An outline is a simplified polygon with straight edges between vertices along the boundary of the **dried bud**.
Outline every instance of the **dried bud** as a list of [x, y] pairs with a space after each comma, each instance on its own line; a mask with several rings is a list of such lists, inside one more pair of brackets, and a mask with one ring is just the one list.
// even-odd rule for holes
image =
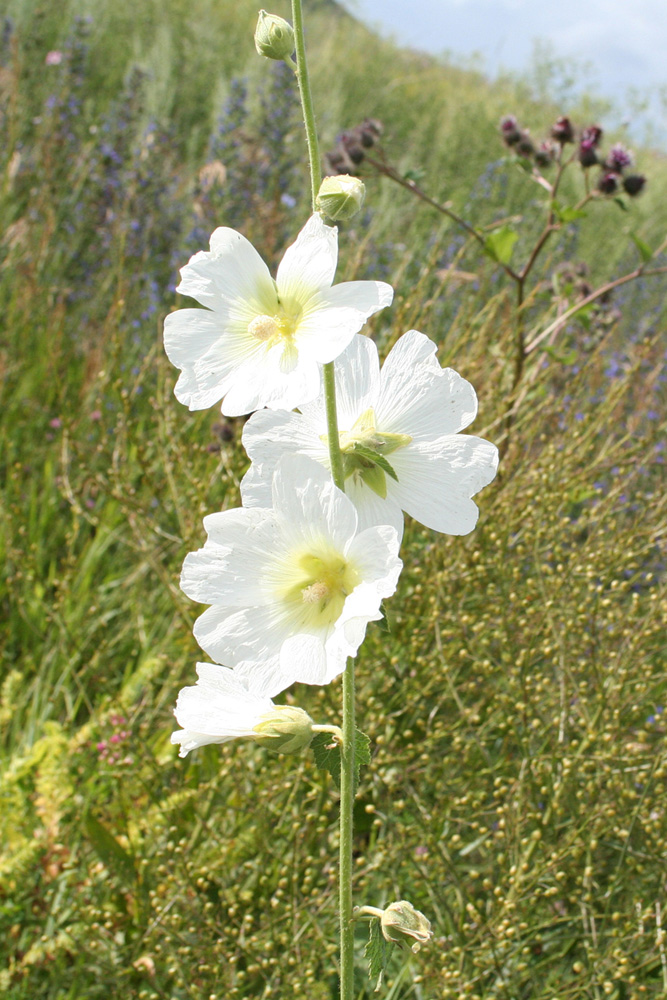
[[257, 735], [255, 741], [273, 751], [284, 753], [297, 753], [309, 745], [313, 737], [312, 720], [305, 711], [295, 706], [279, 705], [262, 717], [261, 721], [254, 726], [254, 731]]
[[364, 158], [364, 150], [362, 145], [362, 141], [359, 128], [342, 132], [340, 139], [340, 144], [352, 163], [356, 165], [360, 164]]
[[598, 189], [604, 194], [611, 195], [617, 192], [619, 185], [620, 178], [618, 174], [612, 171], [607, 171], [603, 173], [598, 182]]
[[383, 129], [382, 123], [376, 119], [366, 118], [358, 128], [360, 138], [362, 146], [366, 148], [372, 147], [381, 136]]
[[553, 143], [549, 139], [541, 142], [535, 153], [535, 161], [538, 166], [543, 167], [547, 167], [553, 163], [556, 155], [556, 150]]
[[605, 161], [604, 166], [608, 169], [615, 172], [620, 173], [627, 167], [631, 166], [633, 162], [633, 156], [630, 150], [620, 143], [616, 143], [610, 150]]
[[291, 25], [281, 17], [268, 13], [264, 10], [260, 10], [254, 38], [256, 50], [261, 55], [276, 60], [284, 60], [289, 58], [294, 50], [294, 34]]
[[623, 180], [623, 187], [627, 194], [633, 197], [639, 194], [646, 184], [646, 176], [636, 174], [626, 176]]
[[582, 139], [580, 142], [578, 152], [578, 157], [579, 161], [583, 167], [587, 168], [596, 164], [598, 160], [594, 141], [590, 139]]
[[429, 920], [408, 901], [402, 900], [390, 904], [383, 912], [381, 918], [381, 927], [384, 938], [388, 941], [394, 943], [404, 943], [406, 939], [412, 939], [411, 950], [415, 953], [419, 951], [422, 945], [430, 940], [433, 935]]
[[504, 143], [509, 146], [512, 146], [519, 142], [522, 134], [517, 122], [516, 116], [508, 115], [502, 118], [500, 122], [500, 130]]
[[574, 130], [569, 118], [565, 116], [560, 116], [553, 125], [550, 133], [552, 138], [562, 145], [568, 143], [574, 143]]
[[346, 220], [351, 218], [359, 212], [365, 197], [365, 187], [361, 179], [345, 174], [327, 177], [321, 182], [316, 202], [318, 209], [332, 221]]
[[519, 139], [514, 146], [516, 153], [520, 156], [526, 158], [532, 157], [535, 153], [535, 148], [528, 130], [526, 129], [521, 132]]

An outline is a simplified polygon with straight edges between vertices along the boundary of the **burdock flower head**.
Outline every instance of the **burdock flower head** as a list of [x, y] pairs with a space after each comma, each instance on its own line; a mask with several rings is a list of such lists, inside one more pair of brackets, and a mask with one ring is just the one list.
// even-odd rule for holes
[[598, 188], [604, 195], [611, 195], [616, 193], [619, 187], [620, 177], [618, 173], [608, 170], [602, 174], [598, 182]]
[[281, 261], [275, 281], [257, 251], [240, 233], [228, 228], [217, 228], [210, 238], [210, 251], [199, 251], [181, 270], [181, 281], [177, 291], [196, 300], [207, 309], [180, 309], [166, 316], [163, 339], [167, 356], [182, 371], [175, 388], [176, 397], [191, 410], [204, 409], [222, 399], [222, 413], [235, 417], [263, 407], [290, 409], [314, 398], [320, 390], [320, 366], [335, 359], [372, 314], [392, 302], [393, 290], [386, 282], [356, 281], [332, 285], [337, 261], [337, 228], [326, 226], [317, 214], [311, 217]]
[[623, 187], [627, 194], [633, 197], [638, 195], [643, 189], [646, 183], [646, 178], [644, 175], [636, 174], [628, 175], [623, 178]]
[[570, 120], [567, 116], [560, 116], [553, 125], [550, 133], [552, 138], [562, 145], [574, 142], [574, 129]]
[[583, 129], [580, 140], [578, 151], [578, 159], [582, 166], [587, 168], [594, 165], [599, 162], [597, 151], [603, 133], [601, 127], [594, 125]]
[[518, 143], [521, 138], [522, 132], [514, 115], [507, 115], [502, 117], [499, 126], [504, 143], [510, 147]]
[[613, 171], [620, 174], [626, 168], [632, 165], [633, 161], [633, 153], [620, 143], [618, 143], [612, 146], [605, 160], [604, 166], [609, 170]]

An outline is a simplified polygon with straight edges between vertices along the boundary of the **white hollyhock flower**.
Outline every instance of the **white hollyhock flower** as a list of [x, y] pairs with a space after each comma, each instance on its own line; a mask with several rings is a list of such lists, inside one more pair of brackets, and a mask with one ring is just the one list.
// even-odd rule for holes
[[319, 464], [301, 456], [288, 456], [278, 466], [272, 481], [271, 508], [239, 508], [212, 514], [203, 519], [208, 536], [203, 548], [185, 557], [180, 587], [191, 599], [212, 605], [195, 622], [194, 635], [201, 646], [214, 660], [232, 665], [237, 673], [250, 678], [254, 693], [272, 696], [297, 681], [325, 685], [344, 670], [347, 657], [356, 655], [369, 621], [381, 618], [380, 602], [394, 592], [402, 565], [398, 555], [399, 543], [395, 529], [384, 524], [358, 532], [358, 515], [352, 502], [334, 485], [328, 472]]
[[378, 281], [353, 281], [332, 286], [337, 260], [337, 228], [326, 226], [318, 215], [312, 216], [281, 260], [275, 282], [259, 254], [241, 234], [229, 228], [217, 228], [210, 238], [210, 251], [198, 251], [181, 270], [181, 281], [176, 291], [193, 298], [207, 309], [182, 308], [166, 316], [164, 331], [165, 350], [171, 362], [182, 371], [175, 388], [176, 397], [192, 410], [204, 409], [222, 399], [222, 413], [232, 417], [264, 407], [289, 409], [316, 398], [320, 387], [320, 365], [336, 358], [372, 314], [392, 302], [392, 286]]
[[[400, 337], [380, 370], [377, 348], [368, 338], [357, 336], [336, 363], [338, 422], [346, 476], [345, 489], [359, 511], [360, 527], [389, 523], [402, 535], [404, 511], [429, 528], [458, 536], [473, 530], [479, 513], [471, 497], [495, 478], [498, 461], [497, 447], [484, 439], [458, 433], [475, 419], [478, 404], [473, 387], [452, 369], [441, 367], [436, 357], [436, 344], [414, 329]], [[243, 503], [249, 507], [269, 504], [272, 473], [283, 454], [301, 453], [329, 468], [324, 394], [301, 408], [301, 412], [255, 412], [244, 428], [243, 443], [253, 463], [241, 484]], [[397, 476], [396, 481], [386, 469], [386, 461]]]
[[248, 738], [272, 749], [287, 753], [297, 752], [309, 744], [313, 734], [312, 721], [305, 711], [294, 706], [276, 706], [270, 698], [252, 691], [244, 678], [228, 667], [207, 663], [197, 663], [197, 685], [184, 687], [179, 693], [174, 713], [178, 722], [183, 728], [171, 734], [171, 743], [180, 745], [179, 755], [184, 758], [190, 751], [206, 744], [225, 743], [237, 738]]

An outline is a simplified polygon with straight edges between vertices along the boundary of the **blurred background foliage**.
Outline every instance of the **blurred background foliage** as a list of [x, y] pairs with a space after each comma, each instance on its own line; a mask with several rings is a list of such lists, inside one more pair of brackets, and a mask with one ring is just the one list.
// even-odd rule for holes
[[[306, 160], [297, 96], [289, 71], [258, 58], [251, 43], [257, 8], [246, 0], [127, 0], [51, 3], [9, 0], [0, 38], [0, 315], [2, 530], [0, 742], [0, 994], [12, 1000], [301, 998], [331, 1000], [336, 996], [336, 794], [311, 757], [284, 760], [251, 746], [207, 747], [180, 761], [169, 741], [177, 689], [195, 680], [194, 606], [178, 590], [183, 555], [202, 544], [202, 515], [239, 504], [238, 482], [248, 464], [240, 444], [242, 421], [186, 411], [172, 397], [175, 375], [160, 347], [163, 316], [176, 305], [177, 270], [219, 224], [238, 227], [274, 265], [309, 213]], [[558, 330], [527, 358], [521, 398], [498, 480], [479, 497], [478, 529], [466, 539], [440, 537], [409, 523], [403, 549], [405, 571], [389, 611], [391, 632], [372, 626], [359, 658], [359, 717], [375, 748], [357, 798], [355, 899], [375, 906], [406, 896], [433, 920], [436, 940], [418, 955], [395, 951], [383, 991], [390, 1000], [664, 997], [667, 989], [664, 931], [667, 757], [665, 751], [665, 279], [642, 276]], [[560, 113], [584, 126], [605, 113], [604, 99], [557, 106], [552, 64], [541, 82], [496, 81], [379, 40], [330, 1], [307, 4], [309, 55], [324, 150], [366, 116], [382, 120], [385, 155], [479, 227], [509, 219], [519, 235], [514, 258], [523, 261], [544, 221], [543, 196], [503, 147], [496, 130], [500, 116], [511, 111], [541, 136]], [[365, 213], [342, 230], [339, 279], [378, 277], [395, 285], [395, 303], [368, 326], [384, 354], [399, 334], [414, 326], [439, 342], [441, 358], [474, 383], [481, 404], [473, 431], [502, 443], [514, 347], [512, 290], [497, 267], [447, 219], [370, 171]], [[637, 150], [648, 189], [625, 208], [601, 199], [556, 235], [537, 269], [525, 321], [537, 333], [577, 298], [580, 281], [594, 285], [632, 270], [641, 260], [630, 233], [654, 249], [665, 236], [667, 173], [664, 152]], [[339, 683], [320, 690], [299, 685], [285, 694], [321, 721], [338, 720]], [[374, 995], [363, 965], [364, 929], [359, 930], [359, 997]], [[575, 171], [564, 197], [576, 202], [584, 188]]]

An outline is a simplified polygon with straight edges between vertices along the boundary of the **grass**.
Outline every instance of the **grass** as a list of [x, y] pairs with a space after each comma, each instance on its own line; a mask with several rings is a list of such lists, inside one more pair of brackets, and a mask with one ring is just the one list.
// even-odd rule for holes
[[[299, 114], [286, 77], [251, 52], [254, 6], [170, 3], [109, 5], [67, 6], [67, 18], [33, 2], [8, 5], [15, 27], [5, 33], [0, 74], [2, 146], [0, 303], [2, 314], [2, 639], [0, 826], [0, 991], [11, 1000], [263, 998], [330, 1000], [336, 995], [335, 866], [338, 809], [330, 783], [308, 755], [293, 762], [248, 746], [207, 747], [182, 762], [169, 744], [176, 693], [195, 676], [194, 607], [177, 588], [182, 558], [202, 541], [201, 516], [239, 503], [238, 482], [246, 467], [239, 420], [185, 412], [171, 395], [175, 376], [160, 346], [162, 318], [175, 304], [175, 271], [219, 223], [237, 226], [274, 262], [304, 221], [308, 198]], [[417, 955], [395, 951], [384, 989], [392, 1000], [660, 998], [667, 990], [662, 904], [667, 836], [665, 809], [665, 281], [658, 276], [629, 283], [589, 316], [575, 317], [528, 360], [499, 480], [480, 495], [480, 526], [466, 539], [440, 537], [408, 524], [403, 550], [405, 570], [390, 609], [391, 633], [371, 629], [359, 660], [359, 715], [375, 749], [357, 798], [355, 898], [374, 906], [405, 896], [432, 918], [436, 941]], [[544, 220], [533, 185], [504, 155], [496, 130], [499, 115], [512, 110], [539, 135], [564, 108], [549, 107], [509, 80], [492, 89], [476, 74], [393, 48], [324, 6], [308, 15], [313, 76], [325, 149], [367, 114], [385, 122], [384, 152], [402, 170], [420, 170], [420, 185], [479, 225], [514, 217], [521, 261]], [[495, 265], [434, 211], [368, 171], [368, 211], [342, 232], [339, 277], [380, 277], [396, 286], [395, 302], [370, 327], [383, 352], [411, 326], [439, 340], [441, 360], [471, 379], [481, 402], [474, 433], [502, 439], [515, 349], [512, 290]], [[562, 272], [584, 260], [592, 283], [619, 276], [639, 263], [630, 231], [655, 248], [664, 234], [665, 158], [646, 149], [638, 157], [649, 187], [625, 212], [605, 201], [556, 236], [537, 269], [525, 322], [538, 331], [576, 297], [576, 280]], [[338, 682], [322, 690], [300, 686], [286, 694], [320, 721], [337, 721], [340, 692]], [[359, 930], [358, 996], [373, 996]], [[65, 53], [60, 65], [44, 66], [49, 49]]]

